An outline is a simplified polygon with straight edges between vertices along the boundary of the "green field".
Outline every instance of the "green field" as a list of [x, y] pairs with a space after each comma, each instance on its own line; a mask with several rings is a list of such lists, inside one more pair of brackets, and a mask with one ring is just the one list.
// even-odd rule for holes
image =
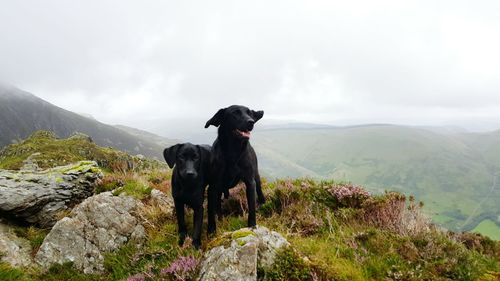
[[500, 242], [500, 228], [494, 221], [490, 220], [484, 220], [477, 226], [472, 231], [486, 235], [495, 240], [499, 240]]
[[341, 128], [281, 129], [261, 130], [254, 135], [253, 143], [258, 153], [262, 174], [270, 178], [289, 177], [293, 178], [307, 176], [315, 178], [326, 178], [351, 182], [365, 186], [373, 192], [382, 192], [386, 190], [396, 190], [414, 196], [426, 204], [425, 210], [441, 225], [455, 231], [474, 229], [482, 221], [486, 219], [495, 220], [500, 213], [500, 187], [492, 187], [495, 173], [500, 169], [500, 132], [485, 134], [469, 134], [414, 127], [383, 125], [373, 125]]

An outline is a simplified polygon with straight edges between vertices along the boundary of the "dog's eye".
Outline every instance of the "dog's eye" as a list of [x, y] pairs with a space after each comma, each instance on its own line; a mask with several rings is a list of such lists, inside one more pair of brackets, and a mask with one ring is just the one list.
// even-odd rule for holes
[[237, 115], [241, 115], [243, 113], [239, 110], [238, 110], [234, 113]]

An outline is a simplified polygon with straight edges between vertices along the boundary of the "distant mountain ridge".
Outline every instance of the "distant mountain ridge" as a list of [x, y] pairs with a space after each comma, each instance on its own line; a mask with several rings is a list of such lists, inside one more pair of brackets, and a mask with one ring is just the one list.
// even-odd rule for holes
[[64, 138], [69, 136], [76, 132], [80, 132], [88, 135], [92, 137], [93, 141], [102, 146], [109, 146], [134, 154], [142, 154], [149, 157], [155, 157], [161, 160], [164, 147], [175, 142], [152, 134], [140, 137], [113, 126], [105, 124], [61, 108], [54, 105], [32, 94], [10, 86], [0, 85], [0, 148], [9, 144], [26, 138], [34, 132], [40, 130], [47, 130], [52, 131], [60, 137]]

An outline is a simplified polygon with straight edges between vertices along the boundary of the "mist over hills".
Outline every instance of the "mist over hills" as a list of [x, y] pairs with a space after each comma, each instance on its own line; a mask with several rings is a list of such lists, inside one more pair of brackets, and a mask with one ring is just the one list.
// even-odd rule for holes
[[49, 130], [54, 132], [60, 137], [67, 137], [76, 132], [80, 132], [89, 135], [98, 144], [102, 146], [110, 146], [134, 154], [142, 154], [146, 156], [161, 158], [162, 156], [161, 152], [165, 145], [174, 142], [158, 136], [154, 137], [151, 134], [146, 137], [142, 137], [137, 134], [131, 134], [119, 128], [114, 127], [63, 109], [58, 107], [39, 98], [32, 94], [10, 86], [0, 86], [0, 147], [16, 142], [27, 137], [37, 130]]

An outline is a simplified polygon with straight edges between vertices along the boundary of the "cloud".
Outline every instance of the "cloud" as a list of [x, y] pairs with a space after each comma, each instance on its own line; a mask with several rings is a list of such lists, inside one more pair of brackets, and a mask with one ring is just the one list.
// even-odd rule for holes
[[266, 110], [267, 118], [300, 120], [325, 123], [352, 120], [359, 122], [388, 122], [429, 123], [470, 118], [500, 119], [500, 38], [500, 21], [497, 16], [500, 5], [497, 1], [479, 1], [472, 6], [463, 1], [248, 1], [92, 1], [70, 2], [62, 1], [16, 1], [5, 3], [0, 11], [0, 33], [3, 41], [0, 47], [0, 78], [70, 110], [90, 113], [101, 121], [145, 126], [153, 120], [196, 116], [202, 118], [209, 116], [218, 108], [236, 103]]

